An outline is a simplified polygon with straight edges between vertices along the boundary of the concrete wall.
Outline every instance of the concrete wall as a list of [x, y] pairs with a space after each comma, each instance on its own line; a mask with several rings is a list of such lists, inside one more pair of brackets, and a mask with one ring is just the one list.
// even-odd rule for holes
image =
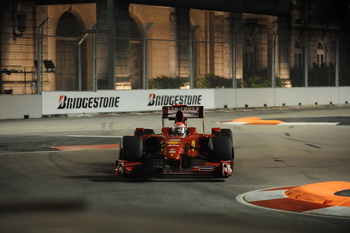
[[226, 106], [228, 108], [261, 107], [267, 106], [268, 107], [283, 106], [316, 105], [339, 104], [347, 104], [350, 100], [350, 87], [313, 87], [308, 88], [259, 88], [237, 89], [215, 89], [215, 108], [222, 108]]
[[42, 118], [42, 100], [41, 102], [42, 96], [40, 95], [0, 95], [0, 119], [12, 119], [35, 118]]
[[[203, 106], [207, 109], [228, 108], [265, 107], [322, 105], [337, 104], [348, 104], [350, 100], [350, 87], [319, 87], [317, 88], [275, 88], [223, 89], [204, 89], [182, 90], [141, 90], [119, 91], [79, 92], [45, 92], [41, 95], [0, 95], [0, 119], [40, 118], [42, 115], [79, 113], [118, 112], [149, 111], [160, 110], [162, 105], [150, 104], [153, 96], [174, 96], [178, 98], [189, 96], [195, 97], [200, 96], [200, 101], [195, 103]], [[58, 108], [62, 103], [63, 97], [72, 98], [79, 98], [100, 100], [106, 96], [113, 96], [118, 97], [118, 106], [113, 109], [85, 109], [81, 108], [77, 109], [69, 108], [63, 111]]]

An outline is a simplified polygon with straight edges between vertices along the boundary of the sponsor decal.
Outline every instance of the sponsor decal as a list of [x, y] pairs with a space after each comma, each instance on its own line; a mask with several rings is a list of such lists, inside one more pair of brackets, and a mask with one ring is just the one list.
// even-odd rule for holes
[[213, 166], [200, 166], [199, 169], [201, 171], [213, 171]]
[[180, 144], [180, 142], [170, 141], [169, 140], [168, 145], [175, 145]]
[[[194, 140], [192, 140], [191, 146], [194, 148], [195, 148], [196, 144]], [[193, 153], [195, 150], [195, 149], [192, 149]]]
[[181, 139], [170, 139], [169, 141], [168, 139], [167, 145], [177, 145], [181, 143], [180, 140]]
[[113, 108], [117, 108], [119, 105], [120, 97], [68, 97], [65, 95], [61, 95], [58, 102], [59, 104], [57, 109], [82, 109]]
[[202, 99], [202, 95], [157, 95], [153, 93], [152, 93], [150, 94], [149, 95], [148, 102], [148, 106], [154, 106], [173, 105], [201, 105]]

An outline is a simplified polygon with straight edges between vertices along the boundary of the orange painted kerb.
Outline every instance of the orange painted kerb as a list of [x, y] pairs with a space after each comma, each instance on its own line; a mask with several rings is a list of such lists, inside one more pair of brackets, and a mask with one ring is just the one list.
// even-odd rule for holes
[[261, 118], [255, 117], [249, 117], [245, 118], [241, 118], [229, 121], [224, 121], [220, 123], [229, 122], [245, 122], [247, 126], [248, 125], [275, 125], [280, 124], [285, 122], [278, 120], [262, 120]]
[[116, 149], [120, 148], [120, 144], [102, 144], [100, 145], [82, 145], [64, 146], [55, 146], [51, 147], [62, 151], [82, 150], [90, 150], [107, 149]]
[[350, 207], [350, 197], [334, 195], [337, 192], [350, 189], [350, 182], [338, 181], [333, 181], [329, 182], [317, 183], [291, 188], [285, 191], [284, 193], [287, 197], [292, 199], [310, 202], [322, 204], [326, 205]]

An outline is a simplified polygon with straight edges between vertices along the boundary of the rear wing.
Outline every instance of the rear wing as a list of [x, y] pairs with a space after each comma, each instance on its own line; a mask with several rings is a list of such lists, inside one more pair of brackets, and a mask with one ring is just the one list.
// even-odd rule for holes
[[174, 105], [176, 106], [163, 106], [162, 108], [162, 112], [163, 128], [164, 126], [164, 119], [174, 120], [176, 122], [181, 122], [186, 124], [188, 118], [196, 118], [203, 119], [203, 133], [204, 131], [204, 107], [202, 106], [192, 106], [178, 105], [180, 106]]
[[179, 112], [182, 112], [183, 117], [185, 120], [189, 118], [204, 118], [203, 109], [204, 109], [203, 106], [163, 106], [162, 109], [163, 115], [162, 113], [162, 118], [168, 118], [169, 120], [182, 121], [182, 119], [178, 119], [179, 115]]

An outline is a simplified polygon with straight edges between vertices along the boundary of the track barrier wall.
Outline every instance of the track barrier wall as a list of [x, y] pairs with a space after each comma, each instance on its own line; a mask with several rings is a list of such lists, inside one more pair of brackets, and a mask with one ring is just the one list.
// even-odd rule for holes
[[350, 87], [311, 87], [307, 88], [261, 88], [229, 89], [215, 89], [215, 108], [230, 108], [271, 107], [294, 106], [330, 105], [339, 104], [339, 105], [348, 104], [350, 97]]
[[346, 105], [350, 100], [350, 87], [312, 87], [308, 88], [260, 88], [238, 89], [200, 89], [180, 90], [176, 89], [158, 90], [134, 90], [112, 91], [82, 92], [43, 92], [42, 95], [0, 95], [0, 119], [40, 118], [46, 115], [57, 115], [78, 114], [101, 113], [130, 112], [155, 111], [161, 110], [161, 106], [166, 105], [180, 104], [189, 105], [203, 105], [205, 109], [240, 108], [277, 107], [328, 105]]
[[160, 110], [162, 106], [167, 105], [181, 104], [186, 105], [203, 105], [210, 109], [215, 108], [214, 99], [214, 89], [179, 90], [172, 90], [158, 90], [108, 91], [86, 92], [43, 92], [43, 115], [62, 114], [92, 113], [115, 112], [155, 111]]
[[0, 119], [10, 119], [33, 118], [38, 118], [42, 117], [42, 95], [0, 95]]

